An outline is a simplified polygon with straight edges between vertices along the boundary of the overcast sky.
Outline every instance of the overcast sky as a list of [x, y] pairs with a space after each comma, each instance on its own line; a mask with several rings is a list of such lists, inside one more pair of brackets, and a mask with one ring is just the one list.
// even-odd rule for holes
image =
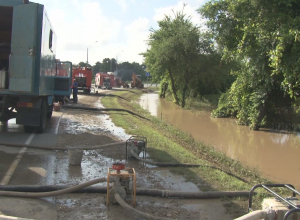
[[90, 64], [94, 65], [97, 61], [101, 61], [105, 58], [115, 58], [119, 62], [143, 62], [143, 58], [139, 53], [146, 51], [147, 46], [146, 41], [149, 35], [149, 28], [158, 29], [157, 21], [161, 20], [165, 14], [171, 15], [172, 9], [176, 10], [182, 10], [183, 4], [187, 4], [184, 11], [187, 15], [192, 16], [193, 23], [200, 24], [201, 20], [200, 15], [195, 11], [208, 0], [187, 0], [183, 1], [173, 0], [33, 0], [31, 1], [45, 5], [46, 10], [49, 16], [55, 32], [57, 36], [57, 57], [62, 61], [70, 61], [76, 64], [82, 61], [86, 62], [87, 58], [87, 47], [88, 49], [88, 59]]

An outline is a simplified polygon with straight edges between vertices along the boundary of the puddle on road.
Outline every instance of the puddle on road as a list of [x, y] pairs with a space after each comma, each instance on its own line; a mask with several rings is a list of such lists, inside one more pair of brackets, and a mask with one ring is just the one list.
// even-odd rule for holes
[[[137, 161], [114, 160], [114, 159], [105, 157], [95, 150], [84, 151], [81, 166], [68, 166], [68, 155], [65, 153], [60, 153], [57, 159], [57, 166], [58, 168], [56, 172], [56, 184], [76, 184], [98, 178], [103, 177], [107, 177], [107, 171], [108, 167], [112, 167], [112, 164], [117, 162], [126, 163], [126, 166], [137, 167], [136, 170], [143, 165]], [[147, 170], [150, 172], [137, 171], [137, 183], [138, 187], [147, 188], [162, 188], [164, 189], [191, 192], [200, 192], [199, 188], [194, 184], [186, 181], [184, 177], [172, 173], [168, 170], [162, 169], [157, 168], [160, 170]], [[100, 183], [96, 185], [102, 186], [106, 186], [106, 183]]]
[[[67, 128], [65, 128], [66, 133], [75, 134], [87, 133], [88, 132], [94, 133], [106, 131], [104, 129], [96, 125], [90, 125], [92, 124], [86, 125], [88, 124], [83, 124], [77, 121], [73, 121], [72, 118], [65, 118], [65, 122], [67, 126]], [[75, 118], [78, 119], [78, 118], [79, 117]]]
[[[125, 130], [121, 127], [119, 127], [115, 126], [111, 119], [108, 115], [103, 114], [103, 115], [96, 116], [102, 121], [103, 125], [103, 129], [108, 132], [117, 137], [118, 137], [118, 139], [125, 141], [129, 139], [131, 136], [127, 134], [126, 134]], [[100, 103], [95, 103], [95, 107], [100, 108], [104, 108], [104, 106], [99, 102]]]
[[[112, 166], [113, 163], [118, 162], [126, 162], [122, 160], [116, 160], [102, 156], [100, 153], [95, 150], [85, 150], [82, 159], [81, 166], [69, 166], [68, 161], [68, 154], [65, 152], [59, 152], [57, 158], [56, 184], [75, 184], [90, 181], [90, 180], [107, 176], [107, 168]], [[104, 185], [105, 187], [106, 183], [99, 183], [99, 185]]]
[[[102, 114], [94, 114], [94, 112], [90, 114], [89, 113], [90, 120], [86, 121], [87, 120], [77, 114], [76, 115], [68, 114], [64, 115], [63, 120], [64, 121], [60, 123], [65, 123], [66, 125], [65, 131], [66, 133], [75, 134], [87, 133], [98, 134], [103, 132], [118, 137], [119, 140], [121, 140], [125, 141], [131, 137], [130, 135], [126, 134], [124, 128], [115, 126], [111, 119], [110, 119], [109, 115], [101, 113]], [[100, 103], [96, 103], [95, 102], [94, 107], [99, 108], [104, 108], [104, 106]]]

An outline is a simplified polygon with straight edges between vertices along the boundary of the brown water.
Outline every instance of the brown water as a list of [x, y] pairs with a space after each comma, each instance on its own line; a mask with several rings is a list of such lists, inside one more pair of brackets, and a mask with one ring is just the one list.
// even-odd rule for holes
[[240, 161], [245, 165], [253, 168], [257, 168], [263, 176], [278, 183], [288, 183], [294, 185], [299, 191], [300, 187], [300, 164], [298, 160], [300, 153], [300, 134], [283, 131], [277, 131], [263, 130], [255, 131], [249, 130], [249, 127], [238, 125], [234, 119], [230, 119], [210, 118], [210, 112], [193, 113], [192, 111], [184, 110], [170, 102], [163, 99], [159, 99], [157, 94], [145, 94], [141, 97], [140, 104], [143, 108], [148, 110], [151, 114], [169, 122], [183, 131], [192, 135], [195, 140], [202, 141], [206, 144], [211, 146], [218, 150], [223, 152], [232, 158]]

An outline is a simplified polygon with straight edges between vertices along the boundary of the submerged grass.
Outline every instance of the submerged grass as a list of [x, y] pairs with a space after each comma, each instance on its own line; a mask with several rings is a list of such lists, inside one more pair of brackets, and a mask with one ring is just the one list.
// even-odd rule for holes
[[[112, 120], [116, 126], [123, 127], [128, 135], [138, 135], [147, 137], [148, 143], [148, 151], [154, 161], [164, 162], [190, 163], [214, 166], [247, 180], [247, 183], [240, 180], [221, 171], [205, 167], [193, 168], [169, 168], [173, 172], [182, 175], [189, 181], [195, 183], [203, 191], [211, 190], [220, 191], [235, 191], [244, 190], [249, 191], [255, 185], [261, 183], [269, 183], [271, 182], [259, 176], [258, 172], [254, 169], [250, 169], [245, 167], [238, 161], [233, 160], [224, 154], [217, 151], [213, 148], [196, 141], [189, 135], [172, 126], [166, 122], [150, 115], [150, 113], [141, 108], [137, 101], [138, 99], [146, 89], [142, 90], [136, 90], [129, 92], [124, 91], [118, 92], [116, 94], [133, 101], [129, 102], [124, 100], [110, 97], [106, 97], [102, 99], [102, 104], [108, 108], [124, 108], [134, 112], [150, 119], [149, 121], [127, 114], [111, 114]], [[234, 217], [241, 216], [247, 212], [247, 203], [248, 199], [242, 198], [235, 199], [223, 200], [229, 213], [234, 214]], [[260, 194], [254, 199], [253, 208], [260, 208], [260, 201], [266, 194]], [[257, 192], [261, 192], [259, 189]]]

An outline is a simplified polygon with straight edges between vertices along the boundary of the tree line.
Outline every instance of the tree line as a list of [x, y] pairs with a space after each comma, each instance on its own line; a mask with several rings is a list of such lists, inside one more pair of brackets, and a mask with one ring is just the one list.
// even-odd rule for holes
[[297, 122], [295, 113], [299, 110], [300, 82], [300, 37], [299, 33], [300, 25], [300, 1], [296, 0], [221, 0], [208, 2], [197, 10], [200, 15], [207, 20], [205, 27], [199, 27], [193, 24], [190, 17], [184, 14], [184, 10], [177, 12], [173, 12], [172, 16], [165, 15], [164, 19], [158, 22], [159, 28], [156, 30], [152, 29], [148, 41], [149, 49], [143, 53], [147, 67], [152, 74], [153, 81], [162, 83], [162, 94], [168, 89], [174, 98], [174, 102], [184, 107], [186, 98], [218, 93], [222, 94], [217, 109], [212, 112], [215, 117], [236, 117], [240, 124], [248, 125], [255, 130], [261, 127], [293, 127]]

